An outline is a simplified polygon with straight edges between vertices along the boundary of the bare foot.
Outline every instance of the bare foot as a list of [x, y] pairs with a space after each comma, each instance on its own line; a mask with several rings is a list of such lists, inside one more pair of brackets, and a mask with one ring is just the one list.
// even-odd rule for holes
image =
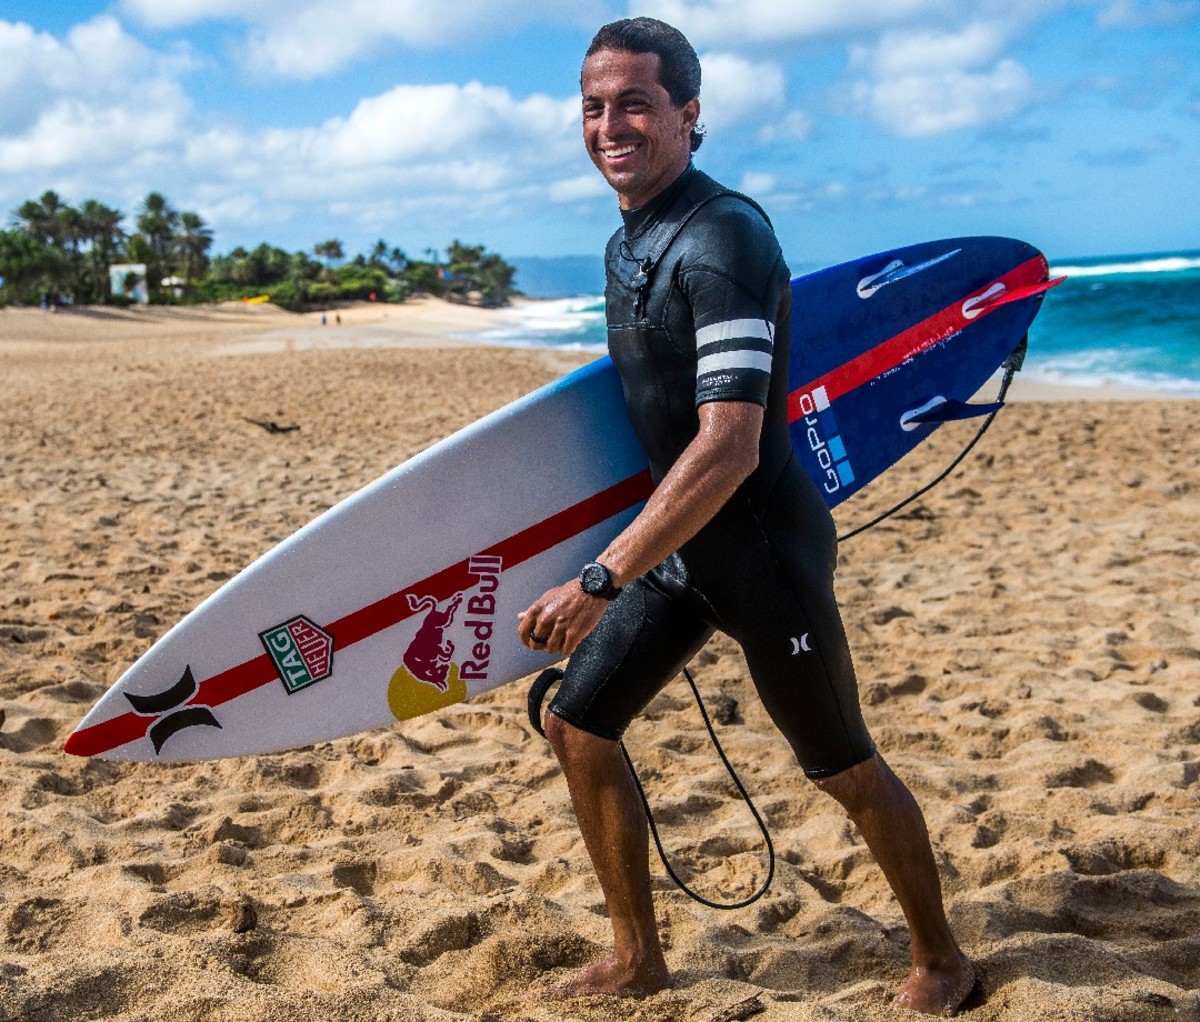
[[944, 968], [914, 967], [892, 1003], [894, 1008], [901, 1008], [935, 1016], [953, 1017], [975, 987], [977, 979], [976, 969], [966, 957], [961, 956]]
[[670, 980], [664, 961], [624, 964], [613, 955], [587, 968], [556, 989], [555, 996], [561, 999], [599, 994], [636, 998], [646, 997], [669, 986]]

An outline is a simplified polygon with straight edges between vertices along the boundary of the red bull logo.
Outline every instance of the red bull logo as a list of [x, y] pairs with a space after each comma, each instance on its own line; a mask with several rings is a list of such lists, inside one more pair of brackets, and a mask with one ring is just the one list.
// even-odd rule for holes
[[[466, 699], [466, 681], [487, 681], [489, 671], [499, 577], [503, 569], [501, 557], [482, 555], [470, 559], [468, 571], [480, 580], [473, 591], [455, 593], [442, 607], [432, 595], [407, 594], [410, 610], [425, 614], [402, 657], [402, 665], [391, 678], [388, 691], [389, 705], [397, 719], [407, 719]], [[466, 612], [459, 628], [460, 642], [471, 642], [466, 656], [456, 659], [457, 646], [450, 633], [465, 602]]]
[[429, 596], [417, 597], [410, 593], [407, 598], [411, 610], [418, 612], [425, 611], [425, 617], [401, 660], [417, 680], [432, 685], [444, 693], [448, 688], [447, 678], [455, 650], [455, 644], [445, 637], [445, 632], [453, 622], [457, 611], [462, 601], [462, 593], [456, 593], [444, 610], [438, 609], [436, 600]]

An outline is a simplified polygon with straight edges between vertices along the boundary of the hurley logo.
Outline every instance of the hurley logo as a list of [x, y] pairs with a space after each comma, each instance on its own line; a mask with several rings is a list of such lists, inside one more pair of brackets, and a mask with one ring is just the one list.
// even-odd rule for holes
[[333, 637], [305, 617], [299, 616], [262, 633], [259, 637], [272, 661], [280, 678], [289, 694], [328, 677], [332, 674]]

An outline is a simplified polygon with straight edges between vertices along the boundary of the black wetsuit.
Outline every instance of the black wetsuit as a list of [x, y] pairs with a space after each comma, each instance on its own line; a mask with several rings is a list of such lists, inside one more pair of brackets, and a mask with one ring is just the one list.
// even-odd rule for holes
[[870, 757], [875, 750], [861, 718], [854, 670], [833, 592], [837, 534], [822, 497], [793, 456], [787, 422], [787, 397], [790, 291], [788, 270], [766, 215], [748, 199], [728, 191], [692, 167], [645, 207], [622, 213], [624, 225], [611, 239], [606, 252], [608, 345], [621, 379], [631, 421], [647, 452], [654, 481], [659, 482], [699, 431], [698, 405], [713, 400], [751, 401], [765, 406], [758, 467], [704, 529], [667, 560], [623, 589], [572, 657], [550, 710], [566, 721], [600, 737], [618, 739], [631, 721], [719, 628], [739, 642], [764, 705], [811, 777], [830, 776]]

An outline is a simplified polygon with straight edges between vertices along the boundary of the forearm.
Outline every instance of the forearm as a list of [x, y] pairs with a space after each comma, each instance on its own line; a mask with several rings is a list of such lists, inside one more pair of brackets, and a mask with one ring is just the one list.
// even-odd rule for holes
[[[756, 467], [764, 409], [749, 402], [723, 402], [701, 405], [699, 432], [664, 478], [636, 519], [613, 541], [599, 557], [617, 587], [624, 586], [662, 561], [706, 525]], [[518, 634], [528, 647], [554, 653], [572, 653], [600, 619], [607, 605], [602, 597], [585, 592], [578, 579], [572, 579], [546, 592], [518, 617]]]
[[668, 472], [636, 519], [597, 558], [609, 569], [615, 585], [622, 586], [648, 571], [688, 541], [715, 516], [757, 465], [758, 437], [761, 431], [762, 409], [752, 404], [702, 405], [700, 432]]

